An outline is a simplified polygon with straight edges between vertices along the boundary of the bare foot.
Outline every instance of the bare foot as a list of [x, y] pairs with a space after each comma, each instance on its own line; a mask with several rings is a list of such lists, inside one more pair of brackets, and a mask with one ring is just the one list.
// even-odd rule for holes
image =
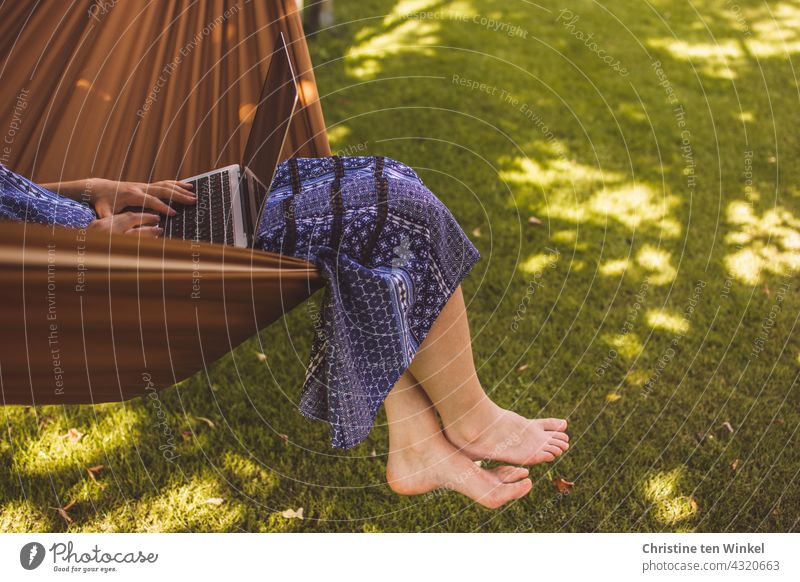
[[530, 465], [554, 460], [569, 448], [569, 437], [566, 433], [567, 421], [563, 419], [528, 419], [512, 411], [503, 409], [487, 399], [483, 404], [444, 428], [447, 439], [464, 454], [473, 460], [488, 459], [515, 464]]
[[452, 489], [491, 509], [496, 509], [508, 502], [522, 497], [530, 491], [532, 486], [527, 469], [519, 467], [502, 466], [489, 470], [482, 468], [458, 450], [441, 434], [441, 438], [429, 439], [423, 444], [390, 450], [387, 465], [387, 481], [393, 491], [402, 495], [419, 495], [439, 489]]

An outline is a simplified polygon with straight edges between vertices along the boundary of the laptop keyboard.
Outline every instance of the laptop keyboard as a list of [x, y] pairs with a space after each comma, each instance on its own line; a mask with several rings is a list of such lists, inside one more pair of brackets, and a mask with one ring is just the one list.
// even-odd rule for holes
[[228, 172], [219, 172], [190, 182], [194, 187], [194, 191], [197, 195], [197, 203], [193, 205], [172, 204], [173, 208], [179, 213], [173, 217], [168, 217], [164, 226], [166, 236], [176, 238], [222, 244], [234, 244], [230, 180]]

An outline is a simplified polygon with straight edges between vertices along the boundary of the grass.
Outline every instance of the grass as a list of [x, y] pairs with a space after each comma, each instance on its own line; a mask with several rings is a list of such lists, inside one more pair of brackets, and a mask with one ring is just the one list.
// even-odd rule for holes
[[[345, 153], [384, 154], [410, 163], [451, 209], [484, 256], [465, 286], [481, 379], [497, 401], [529, 416], [562, 415], [571, 419], [572, 450], [555, 464], [533, 468], [534, 489], [528, 497], [497, 512], [485, 511], [450, 491], [421, 498], [398, 498], [383, 483], [388, 434], [382, 416], [366, 443], [345, 453], [331, 450], [326, 426], [303, 419], [295, 409], [312, 335], [313, 304], [301, 307], [201, 374], [153, 399], [93, 407], [6, 407], [0, 452], [0, 530], [16, 531], [798, 531], [800, 503], [798, 286], [800, 259], [800, 191], [798, 83], [792, 61], [800, 51], [800, 2], [629, 1], [546, 3], [494, 0], [369, 0], [336, 4], [338, 25], [309, 38], [333, 148]], [[170, 464], [159, 449], [167, 443], [156, 405], [164, 410], [180, 456]], [[550, 481], [558, 477], [577, 483], [570, 495], [559, 495]], [[52, 508], [70, 504], [71, 526]], [[281, 512], [303, 507], [304, 519], [286, 518]], [[62, 436], [72, 427], [84, 435], [75, 443]], [[93, 480], [85, 469], [97, 464], [106, 467]]]

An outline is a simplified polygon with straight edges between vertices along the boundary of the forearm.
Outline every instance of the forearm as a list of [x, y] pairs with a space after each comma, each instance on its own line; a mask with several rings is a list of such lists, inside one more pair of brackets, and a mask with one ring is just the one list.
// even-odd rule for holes
[[65, 197], [81, 202], [89, 202], [92, 200], [93, 178], [84, 179], [65, 182], [58, 182], [42, 184], [42, 187]]

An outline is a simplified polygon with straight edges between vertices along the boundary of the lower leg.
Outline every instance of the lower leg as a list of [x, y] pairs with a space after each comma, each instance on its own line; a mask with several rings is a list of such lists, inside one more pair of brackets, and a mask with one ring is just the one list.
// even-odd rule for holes
[[422, 494], [441, 488], [452, 489], [469, 497], [487, 507], [495, 508], [527, 494], [532, 486], [525, 468], [505, 466], [490, 470], [482, 469], [447, 441], [442, 433], [430, 401], [411, 375], [407, 371], [392, 389], [385, 401], [389, 430], [390, 447], [387, 466], [387, 481], [395, 492], [406, 495]]
[[472, 458], [488, 458], [519, 464], [530, 464], [553, 460], [568, 448], [567, 423], [562, 419], [528, 419], [498, 406], [487, 396], [481, 385], [474, 365], [469, 327], [462, 291], [459, 286], [437, 318], [409, 368], [433, 403], [442, 418], [448, 439]]

